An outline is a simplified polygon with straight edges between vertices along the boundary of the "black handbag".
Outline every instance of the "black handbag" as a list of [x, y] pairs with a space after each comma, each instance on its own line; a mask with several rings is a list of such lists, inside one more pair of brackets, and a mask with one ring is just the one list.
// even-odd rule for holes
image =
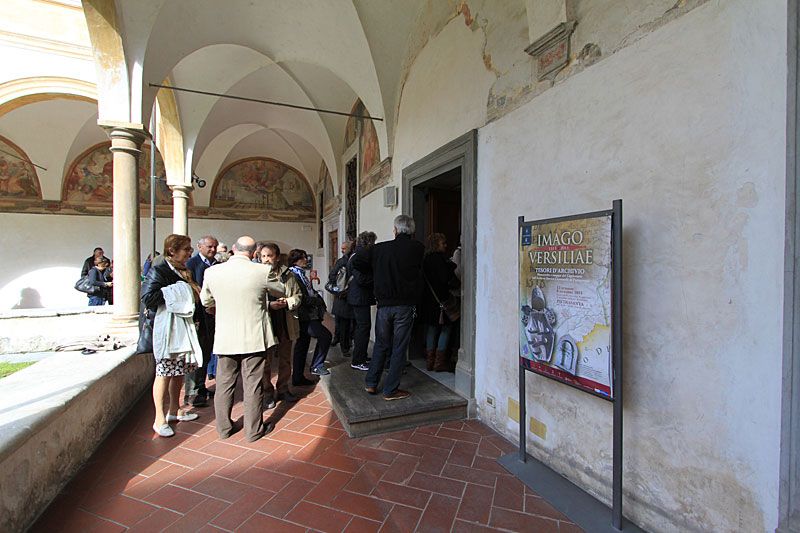
[[440, 309], [439, 324], [442, 325], [446, 323], [445, 317], [450, 322], [454, 322], [460, 319], [461, 309], [461, 305], [460, 298], [454, 295], [450, 294], [448, 298], [444, 301], [440, 300], [426, 276], [423, 276]]
[[87, 294], [93, 296], [100, 294], [102, 289], [92, 284], [90, 280], [88, 274], [82, 277], [75, 283], [74, 288], [79, 291]]
[[153, 353], [153, 329], [154, 315], [151, 319], [149, 309], [145, 309], [140, 315], [139, 327], [140, 331], [139, 339], [137, 345], [136, 354], [144, 354]]

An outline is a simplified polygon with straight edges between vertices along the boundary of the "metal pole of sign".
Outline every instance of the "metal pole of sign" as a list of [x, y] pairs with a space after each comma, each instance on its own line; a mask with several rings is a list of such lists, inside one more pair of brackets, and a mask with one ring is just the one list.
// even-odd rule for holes
[[152, 244], [150, 257], [151, 263], [155, 260], [156, 244], [156, 183], [157, 179], [156, 172], [156, 142], [157, 132], [156, 134], [155, 104], [151, 118], [150, 128], [152, 137], [150, 159], [150, 171], [151, 175], [150, 192], [150, 207], [151, 215], [152, 237]]
[[613, 386], [613, 484], [612, 509], [612, 525], [618, 530], [622, 529], [623, 514], [622, 510], [623, 452], [623, 370], [622, 329], [623, 292], [622, 287], [623, 258], [622, 251], [622, 199], [613, 200], [612, 218], [612, 340], [613, 374], [612, 378]]

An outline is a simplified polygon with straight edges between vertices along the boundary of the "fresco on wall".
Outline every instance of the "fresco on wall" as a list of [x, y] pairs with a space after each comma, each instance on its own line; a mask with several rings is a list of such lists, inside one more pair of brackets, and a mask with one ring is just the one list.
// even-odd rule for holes
[[[360, 165], [359, 172], [359, 196], [363, 197], [388, 183], [390, 176], [381, 165], [379, 144], [377, 134], [372, 120], [363, 118], [349, 117], [345, 131], [344, 148], [345, 152], [354, 142], [359, 142]], [[369, 116], [364, 104], [358, 99], [350, 114]]]
[[324, 162], [320, 166], [319, 183], [323, 184], [322, 194], [323, 202], [323, 217], [327, 216], [336, 210], [339, 205], [339, 198], [336, 194], [333, 187], [332, 178]]
[[0, 137], [0, 199], [11, 199], [40, 200], [42, 196], [36, 170], [25, 153], [18, 147], [7, 139]]
[[221, 172], [215, 181], [212, 193], [211, 207], [216, 208], [266, 212], [272, 219], [287, 220], [295, 219], [300, 220], [313, 219], [315, 215], [315, 205], [312, 191], [306, 179], [296, 170], [278, 161], [267, 158], [249, 158], [235, 162]]
[[[72, 164], [65, 178], [62, 193], [62, 200], [72, 205], [89, 204], [111, 204], [113, 193], [113, 157], [110, 150], [111, 142], [106, 142], [94, 146], [78, 156]], [[147, 145], [142, 147], [142, 153], [138, 159], [139, 199], [140, 203], [150, 205], [150, 149]], [[172, 206], [172, 194], [166, 182], [166, 174], [163, 161], [157, 152], [156, 167], [156, 205], [167, 206]]]

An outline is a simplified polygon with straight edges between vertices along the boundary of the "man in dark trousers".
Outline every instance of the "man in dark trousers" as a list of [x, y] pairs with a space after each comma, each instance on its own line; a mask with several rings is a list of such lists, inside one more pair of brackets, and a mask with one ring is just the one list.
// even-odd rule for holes
[[423, 287], [422, 266], [424, 247], [422, 243], [414, 240], [415, 222], [409, 215], [399, 215], [394, 220], [394, 240], [379, 243], [353, 258], [353, 268], [365, 273], [372, 273], [374, 284], [374, 294], [377, 301], [377, 310], [373, 356], [365, 380], [365, 391], [375, 395], [387, 357], [390, 357], [390, 366], [383, 388], [383, 399], [390, 400], [407, 398], [410, 393], [399, 388], [405, 362], [406, 352], [419, 298]]
[[[215, 326], [214, 315], [204, 312], [199, 326], [198, 337], [203, 355], [203, 361], [194, 372], [187, 372], [185, 379], [185, 393], [184, 402], [195, 407], [203, 407], [207, 405], [207, 401], [210, 394], [205, 385], [207, 371], [211, 356], [214, 338], [214, 330]], [[212, 236], [203, 236], [197, 241], [198, 253], [189, 259], [186, 265], [191, 272], [195, 282], [202, 287], [205, 270], [216, 263], [216, 255], [218, 240]]]

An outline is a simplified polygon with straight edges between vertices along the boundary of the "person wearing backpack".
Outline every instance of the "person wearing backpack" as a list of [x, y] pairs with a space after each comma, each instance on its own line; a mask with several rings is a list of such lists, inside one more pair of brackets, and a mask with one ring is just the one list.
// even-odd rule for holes
[[[351, 368], [362, 371], [368, 371], [368, 346], [371, 329], [371, 306], [375, 305], [372, 274], [362, 272], [353, 268], [354, 257], [353, 261], [349, 261], [347, 267], [347, 278], [352, 278], [348, 287], [347, 300], [353, 311], [355, 318], [355, 336]], [[370, 231], [364, 231], [358, 235], [353, 255], [366, 254], [375, 243], [377, 237], [375, 233]]]
[[334, 334], [331, 347], [341, 343], [341, 351], [344, 356], [348, 355], [350, 351], [355, 316], [352, 309], [347, 300], [347, 294], [350, 277], [347, 272], [348, 263], [353, 254], [353, 247], [351, 241], [345, 241], [341, 246], [342, 257], [340, 257], [330, 272], [327, 287], [335, 289], [332, 293], [334, 297], [332, 312], [334, 316]]

